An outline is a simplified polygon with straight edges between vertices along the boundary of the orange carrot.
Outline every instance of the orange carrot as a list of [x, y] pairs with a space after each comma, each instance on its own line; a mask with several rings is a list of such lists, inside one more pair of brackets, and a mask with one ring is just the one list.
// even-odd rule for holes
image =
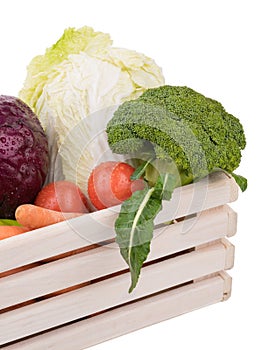
[[25, 226], [31, 229], [35, 229], [43, 227], [73, 218], [83, 215], [83, 213], [68, 213], [60, 212], [48, 209], [34, 205], [30, 204], [23, 204], [17, 208], [15, 213], [16, 219], [20, 225]]
[[5, 226], [0, 226], [0, 240], [7, 238], [24, 233], [31, 230], [29, 229], [31, 228], [19, 226], [7, 226], [3, 225]]

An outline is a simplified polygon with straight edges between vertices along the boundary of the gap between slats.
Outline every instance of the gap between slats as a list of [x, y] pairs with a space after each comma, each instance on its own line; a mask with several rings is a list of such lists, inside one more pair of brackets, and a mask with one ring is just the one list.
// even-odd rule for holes
[[[0, 308], [5, 308], [49, 294], [58, 295], [59, 293], [76, 289], [78, 285], [81, 286], [91, 283], [88, 281], [101, 279], [104, 276], [109, 276], [118, 272], [127, 270], [127, 265], [121, 257], [116, 244], [107, 242], [108, 244], [103, 247], [93, 247], [93, 249], [65, 258], [61, 258], [53, 262], [44, 262], [40, 265], [32, 266], [28, 270], [0, 279]], [[181, 234], [182, 227], [185, 225], [185, 221], [180, 222], [166, 227], [166, 232], [161, 228], [155, 231], [156, 235], [151, 246], [151, 251], [148, 258], [147, 263], [156, 262], [160, 259], [164, 260], [168, 257], [174, 256], [185, 253], [188, 249], [221, 239], [229, 230], [227, 218], [230, 208], [226, 207], [220, 207], [201, 214], [199, 222], [186, 234]], [[211, 232], [209, 217], [214, 222], [213, 227], [213, 232]], [[18, 289], [21, 293], [16, 293]], [[189, 221], [193, 220], [192, 216]]]
[[[2, 343], [20, 338], [79, 318], [125, 303], [186, 282], [214, 272], [224, 270], [228, 252], [224, 244], [220, 243], [213, 246], [188, 253], [147, 266], [142, 269], [140, 281], [135, 291], [131, 294], [127, 293], [130, 279], [129, 273], [125, 273], [87, 286], [68, 293], [8, 312], [0, 315], [0, 324], [2, 328], [2, 332], [0, 336]], [[12, 323], [12, 330], [6, 325]]]
[[[118, 208], [112, 208], [89, 214], [64, 222], [30, 232], [1, 241], [0, 242], [0, 272], [4, 272], [19, 267], [55, 256], [93, 244], [95, 244], [115, 237], [114, 226], [114, 222], [117, 214]], [[163, 210], [159, 213], [155, 221], [157, 225], [164, 222], [228, 203], [237, 199], [237, 187], [233, 179], [228, 177], [225, 173], [218, 172], [196, 183], [184, 186], [175, 190], [171, 201], [164, 201]], [[200, 198], [196, 195], [200, 192], [204, 191], [203, 199], [200, 203]]]
[[[105, 310], [64, 324], [12, 342], [7, 343], [0, 348], [6, 348], [6, 350], [27, 349], [35, 349], [39, 344], [43, 344], [47, 345], [46, 340], [48, 339], [49, 349], [54, 349], [51, 344], [55, 345], [55, 349], [59, 345], [64, 348], [62, 344], [64, 341], [68, 342], [65, 338], [65, 334], [72, 339], [75, 329], [82, 330], [81, 333], [84, 337], [79, 335], [78, 339], [82, 339], [82, 345], [79, 344], [79, 348], [90, 346], [119, 335], [127, 333], [139, 328], [171, 318], [188, 311], [211, 304], [215, 302], [223, 301], [226, 288], [231, 288], [230, 278], [225, 272], [220, 272], [212, 276], [203, 277], [202, 281], [189, 281], [183, 284], [172, 287], [157, 293]], [[90, 326], [99, 330], [99, 335], [104, 327], [100, 327], [105, 323], [112, 324], [113, 320], [117, 322], [119, 326], [112, 329], [118, 329], [118, 334], [112, 332], [110, 337], [103, 336], [96, 340], [90, 340], [90, 336], [85, 336], [91, 332]], [[129, 314], [129, 320], [133, 313], [136, 320], [136, 327], [127, 327], [125, 331], [121, 329], [120, 325], [128, 323], [126, 322], [120, 322], [121, 318], [124, 321]], [[169, 305], [168, 309], [169, 311], [160, 316], [160, 312], [155, 312], [159, 304], [165, 304]], [[144, 321], [142, 315], [147, 312], [148, 307], [151, 311], [151, 315], [155, 315], [153, 320], [149, 322], [148, 318]], [[180, 295], [184, 298], [184, 302], [177, 302]], [[202, 289], [205, 298], [198, 294]], [[187, 307], [182, 308], [181, 305], [187, 305]], [[162, 305], [161, 309], [163, 312], [164, 308]], [[175, 305], [179, 305], [175, 309]], [[140, 312], [140, 317], [137, 313]], [[173, 304], [173, 311], [171, 309]]]

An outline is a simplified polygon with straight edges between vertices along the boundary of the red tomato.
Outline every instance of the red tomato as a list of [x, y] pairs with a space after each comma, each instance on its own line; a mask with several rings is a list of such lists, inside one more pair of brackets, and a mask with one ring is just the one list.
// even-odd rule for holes
[[42, 190], [38, 194], [35, 200], [34, 204], [41, 207], [57, 211], [64, 212], [78, 212], [83, 213], [88, 212], [88, 204], [86, 198], [77, 185], [69, 181], [63, 181], [65, 180], [51, 183], [42, 188]]
[[121, 203], [132, 195], [132, 193], [136, 191], [144, 188], [144, 184], [143, 180], [138, 180], [132, 181], [130, 178], [133, 173], [135, 169], [127, 163], [113, 161], [109, 161], [100, 164], [93, 170], [89, 178], [88, 183], [88, 193], [90, 200], [96, 209], [104, 209]]

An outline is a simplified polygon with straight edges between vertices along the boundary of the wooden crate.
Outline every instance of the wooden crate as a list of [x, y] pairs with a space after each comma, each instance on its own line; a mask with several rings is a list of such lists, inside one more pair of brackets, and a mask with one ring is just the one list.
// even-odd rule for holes
[[[235, 234], [237, 217], [235, 212], [226, 204], [237, 199], [238, 190], [234, 180], [222, 172], [213, 174], [199, 182], [175, 190], [172, 200], [165, 203], [163, 210], [156, 219], [156, 226], [150, 254], [143, 268], [138, 285], [134, 291], [129, 295], [130, 274], [114, 240], [114, 221], [117, 215], [118, 207], [107, 209], [1, 241], [0, 246], [0, 346], [8, 350], [18, 349], [22, 350], [51, 349], [78, 350], [201, 307], [227, 299], [231, 292], [231, 278], [225, 271], [233, 266], [234, 258], [234, 247], [226, 238]], [[166, 223], [174, 219], [171, 225]]]

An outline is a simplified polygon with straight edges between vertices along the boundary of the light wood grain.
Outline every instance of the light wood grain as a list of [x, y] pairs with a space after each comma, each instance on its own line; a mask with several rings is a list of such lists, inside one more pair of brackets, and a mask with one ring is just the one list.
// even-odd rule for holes
[[[115, 238], [114, 223], [120, 207], [112, 208], [84, 215], [78, 218], [33, 231], [14, 237], [0, 241], [0, 273], [18, 267], [22, 266], [92, 244]], [[155, 221], [156, 225], [174, 219], [228, 203], [232, 201], [236, 200], [238, 192], [234, 179], [221, 172], [217, 172], [198, 182], [178, 188], [174, 192], [173, 197], [171, 201], [165, 201], [163, 209], [157, 217]]]
[[[127, 266], [120, 254], [116, 244], [109, 244], [89, 251], [40, 266], [0, 279], [0, 309], [1, 309], [66, 288], [126, 269]], [[229, 206], [225, 205], [205, 211], [196, 217], [157, 229], [151, 244], [151, 251], [147, 260], [150, 261], [190, 248], [223, 238], [227, 233], [231, 232], [231, 236], [237, 227], [229, 220], [229, 213], [233, 212]]]
[[221, 301], [225, 301], [229, 299], [231, 295], [232, 289], [232, 280], [231, 276], [229, 276], [227, 272], [223, 271], [220, 271], [219, 276], [224, 279], [225, 283], [224, 284], [224, 289], [223, 300]]
[[224, 297], [225, 286], [230, 278], [225, 274], [203, 280], [197, 283], [189, 285], [173, 290], [139, 301], [135, 304], [123, 306], [109, 312], [78, 322], [32, 338], [4, 348], [7, 350], [33, 350], [46, 349], [55, 350], [59, 349], [68, 350], [74, 350], [86, 348], [95, 345], [99, 343], [139, 329], [205, 306], [221, 301]]
[[228, 214], [228, 220], [229, 226], [228, 224], [229, 231], [228, 229], [227, 236], [229, 237], [234, 236], [237, 231], [237, 222], [238, 216], [236, 212], [231, 208], [229, 207], [227, 211], [228, 211], [227, 216]]
[[4, 313], [0, 315], [0, 345], [65, 323], [131, 301], [180, 284], [224, 269], [226, 263], [228, 251], [223, 243], [217, 243], [217, 244], [151, 265], [147, 266], [142, 269], [141, 278], [136, 289], [130, 295], [128, 292], [130, 277], [129, 273], [110, 278], [65, 294], [14, 310]]
[[226, 239], [224, 237], [221, 241], [225, 246], [228, 252], [226, 262], [224, 271], [225, 270], [232, 269], [234, 265], [235, 250], [235, 246], [230, 242]]
[[177, 188], [174, 192], [171, 201], [164, 201], [162, 210], [157, 217], [158, 222], [164, 222], [168, 220], [172, 217], [177, 218], [184, 216], [188, 213], [189, 214], [200, 212], [207, 209], [235, 201], [238, 197], [238, 188], [234, 179], [229, 175], [223, 172], [216, 172], [198, 182], [197, 182], [190, 185]]

